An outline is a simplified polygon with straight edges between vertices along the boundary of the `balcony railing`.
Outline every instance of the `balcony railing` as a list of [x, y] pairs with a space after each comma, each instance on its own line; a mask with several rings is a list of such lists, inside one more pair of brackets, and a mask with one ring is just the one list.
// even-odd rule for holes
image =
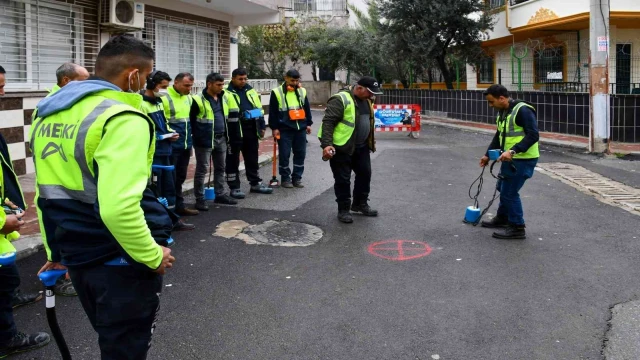
[[[571, 93], [589, 93], [591, 84], [583, 82], [552, 82], [550, 83], [537, 83], [533, 85], [535, 90], [548, 92]], [[623, 95], [640, 95], [640, 83], [610, 83], [610, 94]]]
[[510, 5], [512, 6], [524, 3], [532, 0], [508, 0], [510, 1]]
[[589, 84], [580, 82], [550, 82], [546, 83], [536, 84], [536, 89], [537, 87], [540, 91], [553, 92], [589, 92]]
[[336, 16], [347, 15], [347, 0], [286, 0], [286, 7], [293, 10], [288, 11], [297, 15], [301, 14], [311, 16], [329, 16], [331, 15]]
[[610, 86], [610, 93], [613, 94], [634, 94], [640, 95], [640, 83], [611, 83]]

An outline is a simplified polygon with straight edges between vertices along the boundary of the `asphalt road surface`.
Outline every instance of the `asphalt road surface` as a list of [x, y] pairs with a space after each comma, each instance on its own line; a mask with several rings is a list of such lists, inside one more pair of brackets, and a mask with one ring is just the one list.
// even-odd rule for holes
[[[474, 359], [602, 359], [612, 306], [638, 299], [640, 284], [639, 216], [611, 206], [538, 172], [522, 189], [528, 239], [524, 241], [493, 240], [490, 230], [463, 224], [464, 210], [472, 203], [467, 194], [470, 183], [481, 173], [477, 162], [491, 139], [486, 135], [435, 127], [424, 127], [419, 140], [409, 139], [405, 133], [378, 134], [378, 150], [373, 157], [373, 177], [370, 204], [381, 212], [378, 218], [355, 217], [354, 224], [339, 224], [329, 164], [322, 161], [318, 140], [310, 135], [303, 189], [277, 189], [272, 196], [251, 194], [236, 207], [218, 207], [192, 219], [198, 230], [175, 235], [176, 266], [165, 277], [160, 316], [149, 359]], [[249, 245], [240, 240], [212, 236], [218, 224], [227, 220], [242, 220], [255, 225], [273, 219], [296, 221], [319, 226], [325, 234], [318, 243], [305, 247]], [[57, 307], [60, 323], [75, 359], [99, 359], [98, 340], [76, 298], [58, 298]], [[608, 160], [543, 146], [542, 161], [572, 162], [633, 186], [640, 186], [638, 162]], [[48, 330], [43, 302], [16, 310], [16, 321], [21, 331]], [[43, 252], [19, 262], [24, 291], [41, 289], [34, 274], [45, 259]], [[59, 357], [54, 343], [42, 349], [19, 355], [14, 359], [54, 359]], [[481, 204], [485, 206], [492, 193], [493, 179], [487, 176]], [[271, 178], [271, 166], [261, 169], [265, 182]], [[318, 124], [323, 113], [313, 113]]]

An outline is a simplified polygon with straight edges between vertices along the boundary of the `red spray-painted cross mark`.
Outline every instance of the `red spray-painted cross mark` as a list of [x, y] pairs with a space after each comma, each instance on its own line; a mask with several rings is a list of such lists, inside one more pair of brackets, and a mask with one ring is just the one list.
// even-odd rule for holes
[[396, 261], [405, 261], [423, 257], [429, 255], [432, 250], [426, 243], [422, 242], [406, 240], [388, 240], [370, 244], [368, 248], [368, 252], [373, 255], [384, 259]]

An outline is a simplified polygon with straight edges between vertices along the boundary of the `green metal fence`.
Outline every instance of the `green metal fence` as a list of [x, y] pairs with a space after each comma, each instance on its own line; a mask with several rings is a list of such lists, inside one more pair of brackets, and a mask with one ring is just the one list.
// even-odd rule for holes
[[[496, 67], [500, 76], [499, 82], [519, 91], [530, 91], [534, 90], [558, 92], [589, 92], [590, 85], [588, 50], [584, 43], [573, 44], [567, 42], [558, 44], [532, 47], [521, 45], [511, 46], [508, 51], [508, 56], [503, 55], [496, 57]], [[632, 53], [630, 44], [616, 44], [616, 49], [611, 51], [612, 56], [609, 60], [609, 80], [611, 93], [618, 94], [637, 94], [640, 90], [640, 54]]]

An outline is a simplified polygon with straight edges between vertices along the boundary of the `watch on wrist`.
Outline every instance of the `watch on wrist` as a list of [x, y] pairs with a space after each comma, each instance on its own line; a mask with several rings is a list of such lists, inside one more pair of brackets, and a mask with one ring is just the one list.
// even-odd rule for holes
[[509, 150], [509, 151], [512, 156], [516, 155], [516, 151], [512, 150]]

